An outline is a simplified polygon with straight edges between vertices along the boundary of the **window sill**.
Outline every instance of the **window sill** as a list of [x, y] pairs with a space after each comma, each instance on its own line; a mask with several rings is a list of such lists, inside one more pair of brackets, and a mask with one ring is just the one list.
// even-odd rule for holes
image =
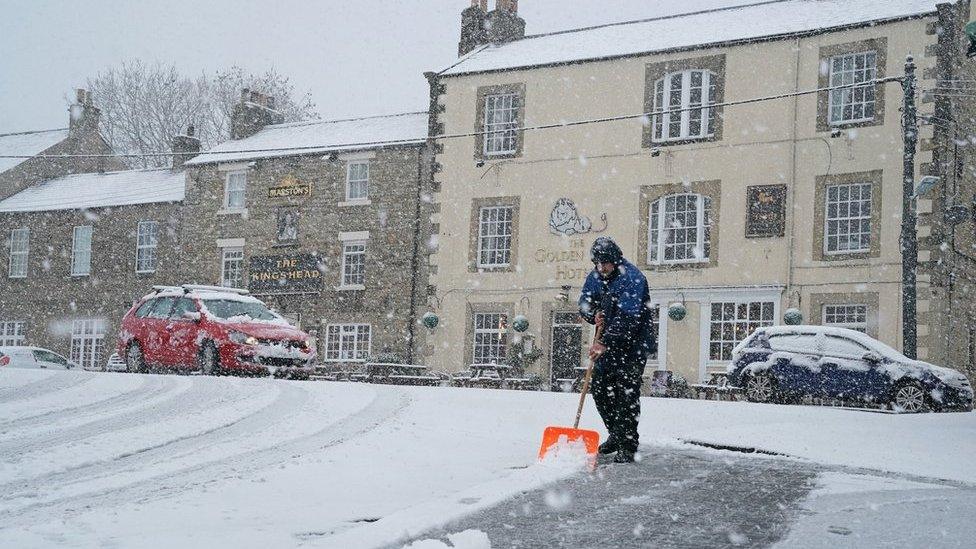
[[155, 274], [156, 273], [155, 269], [150, 271], [136, 271], [137, 276], [150, 276]]
[[15, 280], [23, 280], [27, 279], [27, 276], [26, 275], [18, 276], [10, 275], [9, 274], [8, 279]]
[[339, 207], [360, 206], [371, 205], [372, 203], [370, 199], [354, 199], [352, 200], [343, 201], [337, 203], [338, 208]]
[[218, 215], [240, 215], [242, 216], [247, 215], [248, 211], [247, 208], [222, 208], [215, 213]]
[[364, 285], [341, 285], [333, 287], [337, 291], [361, 291], [366, 289]]

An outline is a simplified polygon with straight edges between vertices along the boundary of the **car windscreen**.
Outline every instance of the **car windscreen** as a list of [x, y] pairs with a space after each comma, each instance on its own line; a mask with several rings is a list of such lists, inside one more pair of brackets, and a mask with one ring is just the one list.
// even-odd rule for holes
[[247, 317], [257, 320], [277, 320], [280, 318], [270, 311], [263, 303], [257, 302], [246, 302], [220, 299], [218, 300], [204, 300], [204, 305], [211, 315], [220, 319], [230, 319], [236, 317]]

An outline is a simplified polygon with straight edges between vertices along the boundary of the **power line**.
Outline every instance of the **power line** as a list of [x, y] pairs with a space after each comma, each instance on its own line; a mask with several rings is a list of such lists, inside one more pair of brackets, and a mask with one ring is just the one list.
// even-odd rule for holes
[[[893, 76], [856, 83], [825, 87], [753, 98], [735, 101], [729, 101], [693, 107], [677, 108], [625, 115], [512, 128], [501, 131], [508, 132], [523, 132], [638, 119], [649, 119], [653, 117], [677, 113], [751, 104], [761, 102], [845, 89], [866, 87], [902, 81], [904, 76]], [[309, 145], [305, 146], [261, 148], [203, 152], [198, 155], [215, 157], [205, 163], [217, 163], [222, 155], [282, 152], [299, 152], [314, 153], [345, 149], [385, 147], [421, 143], [419, 138], [394, 140], [357, 142], [327, 145]], [[58, 159], [75, 158], [134, 158], [186, 156], [186, 153], [163, 152], [144, 153], [94, 154], [30, 155], [0, 155], [0, 158], [26, 159], [31, 158]], [[430, 136], [430, 141], [465, 138], [501, 133], [496, 131], [480, 131]]]

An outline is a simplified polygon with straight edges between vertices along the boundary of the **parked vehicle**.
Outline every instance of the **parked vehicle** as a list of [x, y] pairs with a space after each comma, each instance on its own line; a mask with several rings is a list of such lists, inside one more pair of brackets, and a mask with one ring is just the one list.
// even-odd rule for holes
[[973, 390], [966, 376], [957, 371], [910, 359], [888, 346], [858, 331], [824, 326], [777, 326], [758, 329], [735, 348], [728, 369], [729, 383], [743, 388], [748, 399], [757, 402], [783, 401], [807, 396], [888, 405], [895, 411], [916, 412], [927, 410], [944, 411], [969, 411], [973, 409]]
[[152, 293], [137, 301], [123, 317], [116, 350], [125, 360], [127, 370], [131, 372], [145, 372], [152, 368], [177, 369], [197, 369], [205, 374], [239, 373], [265, 375], [272, 373], [277, 377], [307, 378], [312, 371], [316, 353], [314, 339], [308, 334], [294, 327], [245, 290], [193, 285], [178, 287], [157, 286]]
[[78, 365], [59, 354], [43, 348], [27, 346], [2, 346], [0, 350], [0, 366], [24, 368], [57, 369], [61, 370], [72, 369], [80, 369]]

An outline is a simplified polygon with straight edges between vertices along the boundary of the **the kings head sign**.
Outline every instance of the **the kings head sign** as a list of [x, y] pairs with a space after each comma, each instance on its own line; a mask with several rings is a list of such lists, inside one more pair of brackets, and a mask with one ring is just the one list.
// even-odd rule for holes
[[268, 189], [268, 198], [311, 197], [311, 184], [302, 182], [293, 175], [289, 174], [284, 177], [277, 185], [273, 186]]
[[250, 258], [248, 277], [248, 288], [251, 293], [260, 295], [281, 294], [315, 293], [321, 290], [323, 277], [319, 258], [312, 254], [290, 254], [291, 255], [255, 256]]

